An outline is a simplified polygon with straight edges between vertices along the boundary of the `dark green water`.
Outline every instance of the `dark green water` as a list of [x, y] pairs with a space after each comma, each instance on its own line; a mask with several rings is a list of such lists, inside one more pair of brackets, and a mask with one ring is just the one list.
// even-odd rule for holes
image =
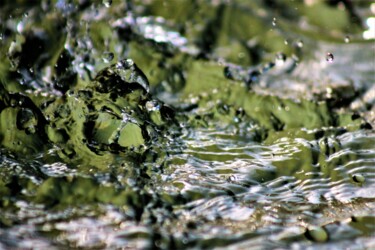
[[375, 131], [375, 4], [370, 1], [271, 1], [206, 1], [202, 0], [188, 1], [38, 1], [7, 0], [0, 3], [0, 249], [276, 249], [375, 249]]

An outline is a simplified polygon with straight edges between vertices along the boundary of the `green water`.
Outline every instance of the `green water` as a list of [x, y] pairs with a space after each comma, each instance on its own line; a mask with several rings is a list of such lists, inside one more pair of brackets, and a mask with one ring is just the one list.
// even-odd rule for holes
[[152, 1], [6, 1], [0, 4], [0, 249], [241, 249], [370, 249], [375, 248], [375, 53], [375, 5], [369, 1], [210, 1], [206, 0]]

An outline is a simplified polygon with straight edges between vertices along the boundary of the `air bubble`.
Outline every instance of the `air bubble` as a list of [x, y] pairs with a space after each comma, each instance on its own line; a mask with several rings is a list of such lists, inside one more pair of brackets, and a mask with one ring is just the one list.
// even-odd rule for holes
[[103, 5], [104, 3], [105, 7], [109, 8], [112, 4], [112, 0], [103, 0]]
[[334, 57], [332, 53], [328, 52], [326, 55], [326, 61], [332, 63], [334, 59]]
[[114, 58], [114, 53], [110, 52], [105, 52], [104, 51], [103, 56], [102, 58], [105, 63], [107, 63], [111, 62]]

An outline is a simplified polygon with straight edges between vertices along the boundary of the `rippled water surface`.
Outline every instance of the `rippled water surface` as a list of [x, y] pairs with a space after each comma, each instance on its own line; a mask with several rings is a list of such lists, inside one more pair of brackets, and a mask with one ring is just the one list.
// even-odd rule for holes
[[375, 249], [375, 43], [375, 4], [370, 1], [257, 1], [182, 1], [107, 1], [4, 1], [0, 6], [0, 249], [234, 249]]

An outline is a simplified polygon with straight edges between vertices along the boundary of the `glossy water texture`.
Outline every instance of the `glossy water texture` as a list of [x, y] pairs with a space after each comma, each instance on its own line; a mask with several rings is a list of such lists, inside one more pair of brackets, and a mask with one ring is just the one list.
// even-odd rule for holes
[[374, 25], [375, 5], [368, 1], [269, 1], [214, 0], [144, 1], [139, 0], [117, 1], [39, 1], [5, 0], [0, 3], [0, 249], [264, 249], [375, 249], [375, 62]]

